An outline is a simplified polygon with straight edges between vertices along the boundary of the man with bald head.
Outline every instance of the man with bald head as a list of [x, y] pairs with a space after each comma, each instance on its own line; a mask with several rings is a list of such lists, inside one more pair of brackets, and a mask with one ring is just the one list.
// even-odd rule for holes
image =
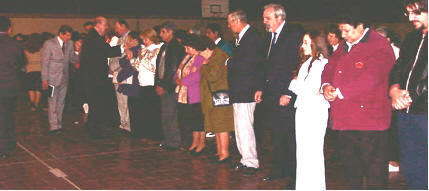
[[119, 116], [115, 94], [114, 88], [112, 83], [108, 76], [108, 71], [107, 58], [120, 56], [124, 50], [125, 45], [116, 46], [112, 47], [104, 40], [104, 36], [108, 28], [107, 19], [100, 16], [95, 19], [95, 27], [89, 30], [87, 38], [83, 41], [81, 53], [81, 69], [84, 82], [84, 87], [90, 108], [89, 109], [88, 120], [86, 125], [91, 136], [99, 135], [101, 128], [107, 128], [117, 127], [119, 124]]

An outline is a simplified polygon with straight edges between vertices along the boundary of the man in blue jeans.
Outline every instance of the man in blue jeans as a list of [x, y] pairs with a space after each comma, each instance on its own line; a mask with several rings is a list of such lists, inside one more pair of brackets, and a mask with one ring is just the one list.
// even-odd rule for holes
[[390, 97], [392, 98], [392, 108], [399, 110], [398, 117], [399, 138], [401, 153], [401, 171], [404, 175], [409, 189], [428, 190], [428, 115], [427, 111], [428, 107], [428, 91], [427, 93], [428, 77], [427, 72], [428, 62], [427, 55], [428, 39], [427, 35], [428, 31], [428, 4], [427, 0], [405, 0], [405, 6], [406, 10], [405, 14], [414, 26], [414, 30], [408, 34], [401, 47], [400, 57], [392, 70], [391, 77]]

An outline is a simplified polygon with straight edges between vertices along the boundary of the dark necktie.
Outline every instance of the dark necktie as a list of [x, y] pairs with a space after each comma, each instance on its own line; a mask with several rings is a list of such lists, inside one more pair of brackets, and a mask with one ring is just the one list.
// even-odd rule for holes
[[62, 46], [62, 51], [64, 55], [65, 52], [65, 43], [63, 43]]
[[277, 33], [274, 32], [273, 34], [273, 38], [271, 40], [269, 49], [267, 55], [267, 59], [269, 56], [271, 51], [275, 44], [276, 38]]

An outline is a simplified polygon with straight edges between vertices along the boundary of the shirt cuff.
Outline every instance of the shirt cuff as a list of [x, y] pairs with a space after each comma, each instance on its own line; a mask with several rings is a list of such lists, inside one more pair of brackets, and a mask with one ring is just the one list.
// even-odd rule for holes
[[336, 88], [336, 92], [339, 99], [344, 99], [344, 97], [341, 92], [339, 88]]
[[323, 94], [323, 90], [324, 86], [329, 85], [331, 84], [329, 83], [324, 83], [321, 85], [320, 92], [322, 94]]
[[79, 52], [78, 51], [74, 51], [75, 55], [79, 55]]
[[123, 54], [125, 49], [124, 50], [124, 45], [122, 44], [121, 46], [120, 44], [121, 54]]

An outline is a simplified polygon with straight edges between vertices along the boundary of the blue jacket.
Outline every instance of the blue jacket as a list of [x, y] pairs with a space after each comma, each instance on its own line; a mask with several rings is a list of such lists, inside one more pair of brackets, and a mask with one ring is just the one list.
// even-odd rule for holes
[[[132, 67], [130, 62], [126, 56], [123, 56], [119, 61], [119, 63], [122, 69], [118, 74], [117, 79], [118, 83], [132, 76], [133, 78], [132, 84], [120, 84], [118, 88], [118, 92], [128, 96], [138, 96], [139, 90], [139, 85], [138, 76], [139, 72], [133, 67]], [[136, 58], [141, 47], [142, 46], [138, 45], [130, 49], [133, 53], [133, 58]]]

